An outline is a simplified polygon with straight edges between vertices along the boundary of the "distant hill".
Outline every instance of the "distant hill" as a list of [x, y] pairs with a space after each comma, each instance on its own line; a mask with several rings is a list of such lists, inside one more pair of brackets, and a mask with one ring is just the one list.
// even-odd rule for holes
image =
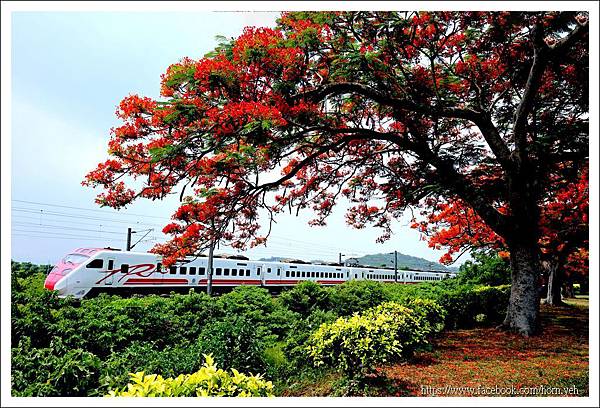
[[[444, 271], [457, 271], [458, 267], [447, 267], [441, 264], [418, 257], [398, 253], [398, 268], [401, 269], [427, 270]], [[366, 255], [357, 259], [359, 264], [379, 267], [381, 266], [394, 267], [394, 254], [373, 254], [371, 255]]]
[[258, 259], [258, 261], [275, 262], [279, 262], [283, 259], [286, 259], [283, 257], [270, 257], [268, 258], [262, 258]]
[[[459, 267], [447, 267], [436, 262], [429, 261], [422, 258], [398, 253], [398, 268], [417, 270], [453, 271], [457, 271]], [[379, 267], [383, 265], [393, 268], [394, 266], [394, 254], [373, 254], [357, 258], [351, 258], [357, 260], [360, 265]], [[262, 258], [258, 261], [278, 262], [286, 258], [282, 257], [272, 257], [268, 258]], [[323, 261], [314, 260], [310, 260], [314, 263]]]

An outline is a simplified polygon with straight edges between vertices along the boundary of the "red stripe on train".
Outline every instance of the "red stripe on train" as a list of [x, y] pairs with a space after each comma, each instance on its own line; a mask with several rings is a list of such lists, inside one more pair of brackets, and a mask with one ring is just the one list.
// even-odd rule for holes
[[189, 280], [185, 279], [165, 279], [157, 278], [159, 279], [147, 278], [131, 278], [124, 282], [125, 285], [130, 284], [187, 284]]

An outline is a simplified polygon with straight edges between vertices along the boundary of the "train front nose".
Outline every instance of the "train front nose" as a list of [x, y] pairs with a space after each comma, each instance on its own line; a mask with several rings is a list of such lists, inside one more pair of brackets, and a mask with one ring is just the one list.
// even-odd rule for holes
[[68, 279], [67, 274], [73, 269], [67, 268], [62, 268], [58, 266], [52, 270], [46, 278], [44, 285], [45, 288], [49, 290], [54, 290], [58, 291], [59, 295], [64, 295], [67, 289], [67, 281]]

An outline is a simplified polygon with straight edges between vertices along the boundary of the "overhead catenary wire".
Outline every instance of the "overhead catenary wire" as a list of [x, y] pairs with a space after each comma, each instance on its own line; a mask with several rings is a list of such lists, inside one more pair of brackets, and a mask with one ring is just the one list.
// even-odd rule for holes
[[[116, 213], [109, 211], [111, 210], [93, 209], [87, 208], [55, 204], [24, 200], [12, 199], [11, 201], [22, 203], [38, 205], [54, 207], [72, 209], [83, 211], [97, 212], [102, 213], [109, 215], [113, 215]], [[116, 214], [124, 216], [132, 216], [149, 218], [158, 219], [168, 220], [169, 218], [144, 214], [134, 213], [120, 212]]]
[[[99, 241], [106, 242], [107, 240], [102, 238], [86, 237], [76, 237], [54, 236], [38, 236], [29, 234], [21, 233], [16, 233], [11, 235], [15, 237], [32, 238], [54, 239], [63, 240], [80, 240], [85, 239], [89, 241]], [[124, 239], [120, 239], [110, 238], [109, 241], [112, 242], [124, 242]], [[147, 239], [140, 242], [153, 242], [155, 239]]]
[[24, 222], [17, 222], [12, 224], [14, 225], [25, 226], [29, 227], [57, 229], [60, 230], [62, 229], [67, 230], [72, 230], [90, 232], [99, 232], [103, 233], [108, 234], [122, 235], [122, 232], [105, 230], [96, 230], [83, 228], [79, 228], [66, 226], [61, 226], [44, 224], [40, 224]]
[[[40, 206], [69, 209], [99, 213], [112, 216], [109, 218], [103, 217], [93, 214], [69, 213], [54, 209], [45, 209], [25, 207], [13, 207], [12, 211], [24, 213], [16, 216], [27, 217], [23, 214], [36, 215], [28, 218], [37, 220], [41, 217], [46, 221], [64, 222], [50, 217], [58, 217], [64, 219], [66, 229], [86, 231], [82, 228], [76, 229], [68, 224], [85, 224], [78, 220], [92, 221], [102, 221], [102, 225], [88, 222], [85, 225], [96, 225], [102, 230], [87, 230], [87, 232], [122, 234], [122, 232], [112, 231], [105, 228], [115, 228], [117, 225], [104, 225], [113, 223], [132, 225], [137, 228], [144, 227], [162, 227], [172, 219], [165, 217], [153, 216], [146, 214], [115, 212], [98, 209], [94, 209], [36, 201], [12, 199], [17, 203]], [[267, 248], [253, 248], [254, 253], [262, 252], [266, 249], [285, 252], [298, 257], [337, 257], [339, 252], [350, 253], [354, 256], [359, 256], [368, 252], [354, 248], [344, 247], [310, 241], [306, 241], [295, 238], [290, 238], [277, 234], [272, 234], [267, 241]], [[145, 221], [123, 219], [130, 216], [150, 218], [166, 221], [160, 224]], [[159, 233], [165, 239], [169, 239], [165, 234]], [[54, 226], [57, 230], [62, 227]]]

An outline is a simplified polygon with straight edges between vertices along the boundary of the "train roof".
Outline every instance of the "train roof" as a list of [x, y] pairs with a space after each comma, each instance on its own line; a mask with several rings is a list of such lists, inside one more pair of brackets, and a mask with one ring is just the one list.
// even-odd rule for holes
[[[213, 256], [216, 259], [222, 259], [255, 262], [266, 262], [274, 264], [278, 264], [294, 266], [303, 265], [316, 265], [322, 267], [328, 267], [338, 269], [338, 270], [344, 267], [348, 267], [358, 269], [365, 269], [369, 271], [379, 270], [394, 271], [394, 268], [386, 267], [381, 267], [365, 265], [356, 265], [348, 266], [334, 262], [324, 262], [314, 263], [301, 260], [288, 258], [277, 261], [262, 261], [249, 259], [248, 257], [241, 255], [218, 254]], [[123, 251], [117, 248], [106, 247], [102, 248], [77, 248], [70, 253], [78, 253], [90, 256], [99, 252], [110, 251], [117, 251], [122, 253], [126, 253], [138, 255], [153, 256], [160, 256], [160, 255], [147, 252]], [[407, 269], [398, 269], [398, 272], [425, 273], [448, 274], [456, 274], [456, 271], [423, 270]], [[208, 258], [207, 254], [199, 254], [196, 256], [190, 256], [186, 259], [178, 262], [188, 262], [197, 258]]]

